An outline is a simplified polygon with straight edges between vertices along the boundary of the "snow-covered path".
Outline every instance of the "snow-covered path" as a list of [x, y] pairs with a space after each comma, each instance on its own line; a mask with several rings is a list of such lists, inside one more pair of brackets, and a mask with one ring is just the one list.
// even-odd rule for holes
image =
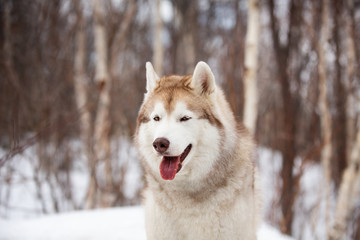
[[[37, 218], [27, 219], [12, 219], [10, 220], [0, 219], [0, 240], [65, 240], [116, 240], [146, 240], [144, 226], [143, 209], [140, 207], [127, 207], [125, 208], [117, 208], [101, 210], [83, 211], [52, 215]], [[291, 238], [283, 236], [275, 229], [265, 224], [263, 224], [259, 231], [258, 236], [259, 240], [291, 240]]]

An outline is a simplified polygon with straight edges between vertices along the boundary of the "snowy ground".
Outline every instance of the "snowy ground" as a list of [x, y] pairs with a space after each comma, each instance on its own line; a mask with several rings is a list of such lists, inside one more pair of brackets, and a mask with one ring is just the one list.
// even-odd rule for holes
[[[39, 201], [39, 193], [34, 178], [34, 173], [38, 165], [36, 151], [36, 147], [30, 147], [7, 163], [4, 167], [0, 168], [0, 240], [5, 239], [145, 239], [142, 212], [141, 208], [129, 208], [84, 212], [72, 212], [74, 208], [57, 187], [53, 192], [58, 198], [59, 207], [61, 212], [70, 212], [56, 215], [53, 208], [51, 187], [44, 174], [40, 174], [41, 191], [42, 201]], [[296, 158], [295, 163], [294, 174], [298, 173], [302, 166], [304, 172], [300, 180], [299, 196], [294, 205], [293, 236], [297, 239], [305, 240], [326, 239], [325, 235], [324, 218], [326, 210], [323, 199], [322, 182], [322, 166], [315, 164], [301, 166], [301, 158]], [[282, 158], [279, 152], [264, 148], [259, 146], [256, 157], [262, 181], [264, 212], [264, 218], [273, 224], [280, 222], [279, 189], [281, 189], [281, 182], [279, 178], [279, 173], [282, 163]], [[71, 177], [74, 202], [76, 206], [82, 206], [89, 179], [85, 157], [80, 154], [76, 155], [79, 144], [75, 141], [70, 144], [75, 155], [79, 157], [75, 163]], [[141, 176], [135, 150], [126, 141], [117, 143], [124, 148], [114, 146], [114, 149], [119, 149], [115, 154], [115, 159], [127, 159], [128, 170], [125, 182], [125, 189], [132, 190], [141, 188]], [[261, 229], [261, 237], [277, 234], [274, 229], [265, 224]], [[9, 185], [6, 180], [10, 173], [12, 178]], [[126, 195], [131, 196], [134, 191], [125, 191]], [[0, 149], [0, 157], [7, 153]], [[265, 237], [265, 239], [282, 239]], [[44, 212], [51, 214], [44, 216]], [[70, 234], [74, 238], [69, 238]]]
[[[82, 211], [60, 214], [45, 216], [37, 218], [26, 219], [8, 220], [0, 219], [0, 240], [59, 240], [78, 240], [83, 239], [90, 240], [94, 239], [119, 240], [146, 240], [144, 225], [143, 211], [141, 207], [127, 207], [125, 208], [118, 208], [102, 210]], [[258, 233], [258, 240], [291, 240], [291, 238], [281, 235], [278, 231], [268, 225], [263, 224]]]

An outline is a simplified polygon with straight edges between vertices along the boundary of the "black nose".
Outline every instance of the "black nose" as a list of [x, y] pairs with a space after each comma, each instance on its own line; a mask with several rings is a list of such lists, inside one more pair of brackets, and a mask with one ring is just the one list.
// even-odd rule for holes
[[169, 148], [170, 142], [165, 138], [158, 138], [153, 142], [153, 146], [156, 151], [162, 154], [163, 153]]

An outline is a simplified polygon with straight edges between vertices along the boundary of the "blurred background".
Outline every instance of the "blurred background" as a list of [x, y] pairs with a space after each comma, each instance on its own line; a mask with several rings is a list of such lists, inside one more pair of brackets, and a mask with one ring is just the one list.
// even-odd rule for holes
[[175, 73], [181, 75], [192, 73], [197, 61], [206, 61], [212, 69], [219, 85], [223, 87], [236, 117], [244, 121], [254, 134], [259, 147], [256, 153], [256, 161], [262, 173], [264, 198], [264, 220], [282, 231], [299, 239], [360, 239], [360, 72], [359, 67], [360, 45], [360, 0], [354, 0], [217, 0], [95, 0], [91, 1], [81, 0], [0, 0], [0, 217], [8, 219], [28, 217], [77, 210], [141, 204], [141, 191], [145, 185], [142, 171], [133, 142], [137, 114], [145, 91], [145, 62], [151, 60], [159, 76]]

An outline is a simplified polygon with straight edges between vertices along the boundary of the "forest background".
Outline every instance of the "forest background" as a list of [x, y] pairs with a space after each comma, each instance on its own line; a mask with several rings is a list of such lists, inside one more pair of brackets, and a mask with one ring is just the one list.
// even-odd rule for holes
[[[214, 71], [217, 81], [224, 89], [237, 118], [244, 121], [254, 135], [260, 150], [258, 164], [263, 172], [276, 168], [271, 179], [271, 197], [266, 197], [264, 217], [267, 222], [298, 239], [360, 239], [360, 72], [359, 67], [360, 43], [360, 0], [324, 0], [320, 1], [302, 0], [180, 0], [132, 0], [83, 1], [79, 0], [41, 0], [23, 1], [0, 0], [0, 217], [7, 218], [106, 207], [137, 205], [141, 203], [141, 193], [144, 183], [138, 157], [133, 145], [133, 138], [138, 110], [145, 91], [145, 61], [152, 61], [158, 74], [191, 74], [198, 60], [206, 61]], [[32, 189], [27, 198], [34, 202], [30, 207], [21, 205], [21, 197], [26, 195], [19, 186]], [[315, 180], [310, 173], [317, 169]], [[309, 193], [314, 186], [317, 190]]]

